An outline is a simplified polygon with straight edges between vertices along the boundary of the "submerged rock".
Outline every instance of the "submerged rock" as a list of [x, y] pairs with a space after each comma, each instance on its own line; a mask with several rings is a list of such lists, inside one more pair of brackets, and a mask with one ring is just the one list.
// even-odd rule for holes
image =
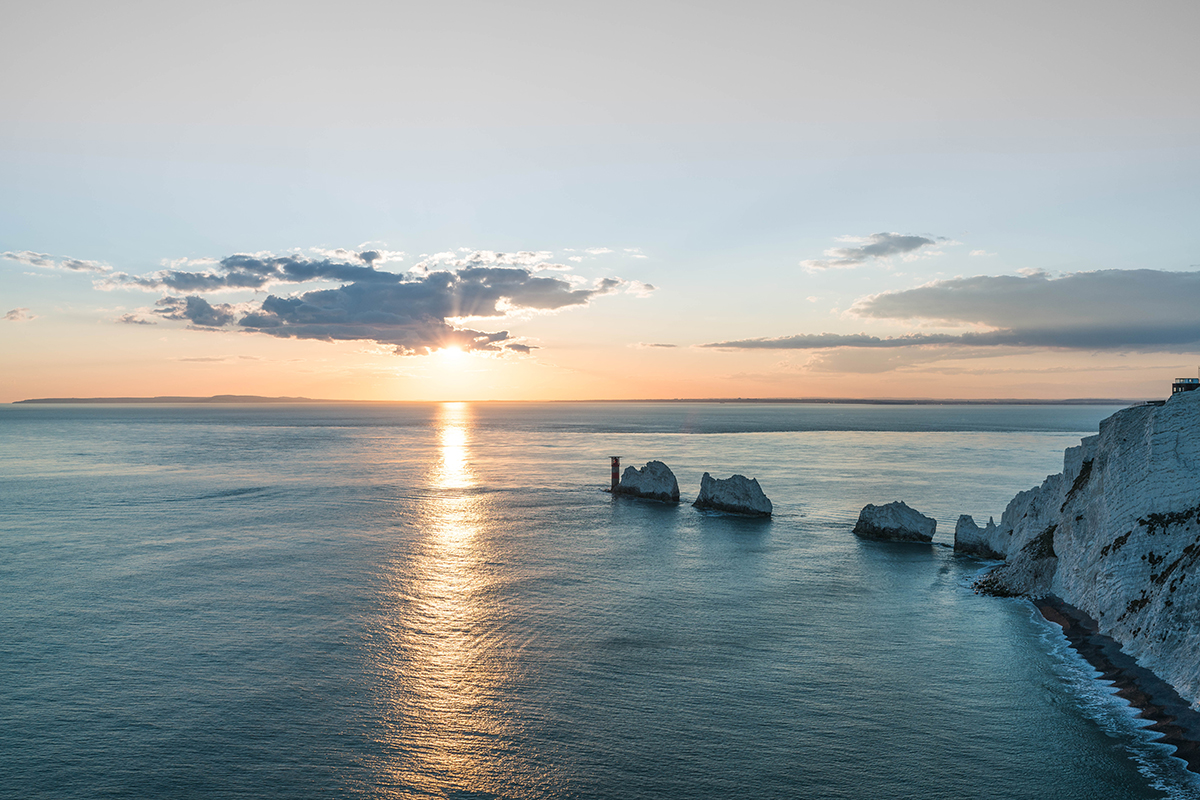
[[749, 479], [744, 476], [736, 474], [727, 479], [714, 479], [707, 471], [702, 475], [700, 492], [692, 506], [752, 516], [771, 516], [773, 509], [772, 503], [764, 494], [756, 479]]
[[639, 470], [631, 466], [626, 468], [617, 486], [612, 493], [670, 502], [679, 502], [680, 494], [676, 478], [668, 466], [660, 461], [652, 460]]
[[1004, 546], [1001, 540], [1001, 533], [993, 519], [989, 518], [987, 525], [981, 528], [975, 524], [973, 517], [964, 514], [960, 516], [955, 527], [954, 546], [955, 551], [984, 558], [1001, 560], [1005, 558]]
[[902, 500], [880, 506], [869, 504], [863, 508], [852, 532], [860, 537], [873, 540], [905, 542], [930, 543], [936, 529], [936, 520], [926, 516], [909, 507]]

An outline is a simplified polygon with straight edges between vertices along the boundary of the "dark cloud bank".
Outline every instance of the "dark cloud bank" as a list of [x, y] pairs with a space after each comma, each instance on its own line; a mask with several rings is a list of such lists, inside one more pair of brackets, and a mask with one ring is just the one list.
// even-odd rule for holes
[[[114, 275], [111, 284], [153, 289], [167, 289], [185, 293], [160, 298], [155, 313], [166, 319], [185, 321], [204, 329], [238, 329], [276, 336], [324, 340], [370, 340], [394, 346], [398, 354], [424, 354], [441, 347], [456, 346], [466, 350], [528, 353], [531, 347], [513, 340], [508, 331], [488, 332], [455, 326], [451, 320], [462, 318], [501, 318], [518, 311], [550, 311], [587, 304], [594, 297], [640, 286], [615, 278], [604, 278], [585, 288], [563, 277], [536, 274], [531, 266], [474, 266], [404, 275], [375, 269], [375, 251], [354, 254], [355, 262], [289, 256], [234, 255], [225, 259], [209, 272], [167, 270], [149, 277]], [[338, 288], [316, 290], [289, 297], [271, 295], [257, 304], [212, 303], [195, 293], [229, 289], [260, 289], [276, 283], [294, 283], [320, 280], [346, 282]], [[491, 263], [514, 263], [498, 253]]]
[[913, 289], [876, 295], [857, 302], [851, 310], [855, 315], [875, 319], [913, 320], [950, 325], [987, 325], [995, 330], [955, 334], [915, 333], [894, 337], [879, 337], [862, 334], [812, 334], [709, 343], [701, 347], [733, 349], [766, 349], [891, 348], [927, 345], [998, 346], [1137, 351], [1194, 349], [1200, 342], [1200, 272], [1171, 272], [1151, 270], [1108, 270], [1073, 274], [1055, 279], [1043, 273], [1024, 276], [983, 276], [940, 281]]

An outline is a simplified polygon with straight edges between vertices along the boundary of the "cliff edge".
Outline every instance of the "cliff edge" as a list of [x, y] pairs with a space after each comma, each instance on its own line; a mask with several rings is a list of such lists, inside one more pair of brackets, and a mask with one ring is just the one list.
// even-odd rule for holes
[[999, 595], [1057, 596], [1096, 620], [1101, 633], [1119, 642], [1123, 650], [1170, 684], [1195, 708], [1200, 708], [1200, 579], [1195, 568], [1200, 556], [1200, 391], [1175, 394], [1164, 405], [1128, 407], [1101, 422], [1098, 434], [1065, 451], [1063, 472], [1046, 478], [1040, 486], [1016, 495], [1006, 508], [999, 524], [980, 528], [967, 516], [956, 526], [956, 550], [1006, 559], [976, 584], [978, 590]]

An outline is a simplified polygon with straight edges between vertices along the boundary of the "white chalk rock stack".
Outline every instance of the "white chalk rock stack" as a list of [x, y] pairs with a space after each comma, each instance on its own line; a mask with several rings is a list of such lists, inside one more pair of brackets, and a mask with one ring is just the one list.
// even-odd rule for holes
[[644, 467], [637, 469], [631, 466], [626, 468], [614, 493], [668, 502], [679, 502], [680, 494], [677, 479], [668, 466], [660, 461], [654, 460], [647, 463]]
[[736, 474], [727, 479], [714, 479], [706, 472], [702, 475], [700, 491], [693, 505], [694, 507], [721, 511], [752, 516], [771, 516], [773, 509], [772, 503], [764, 494], [756, 479], [749, 479], [744, 476]]
[[899, 501], [880, 506], [869, 504], [864, 507], [852, 532], [864, 539], [901, 542], [931, 543], [936, 528], [936, 521], [907, 506], [904, 502]]
[[975, 524], [973, 517], [964, 514], [960, 516], [955, 527], [954, 551], [983, 558], [1001, 560], [1005, 559], [1006, 536], [996, 525], [993, 518], [989, 518], [987, 525], [982, 528]]

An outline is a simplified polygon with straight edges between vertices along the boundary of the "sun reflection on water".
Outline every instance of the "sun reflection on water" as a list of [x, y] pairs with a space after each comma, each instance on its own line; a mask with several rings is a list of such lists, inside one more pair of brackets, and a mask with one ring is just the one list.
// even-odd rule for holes
[[384, 676], [390, 686], [390, 748], [397, 756], [388, 769], [387, 782], [435, 796], [462, 791], [507, 794], [527, 779], [512, 762], [504, 715], [505, 686], [512, 659], [501, 629], [500, 611], [488, 595], [497, 578], [489, 571], [486, 532], [489, 518], [488, 495], [478, 484], [472, 465], [470, 405], [460, 403], [441, 404], [436, 421], [437, 446], [431, 464], [429, 485], [418, 510], [417, 537], [405, 562], [396, 565], [394, 579], [399, 591], [389, 628], [392, 650], [384, 665], [392, 674]]

